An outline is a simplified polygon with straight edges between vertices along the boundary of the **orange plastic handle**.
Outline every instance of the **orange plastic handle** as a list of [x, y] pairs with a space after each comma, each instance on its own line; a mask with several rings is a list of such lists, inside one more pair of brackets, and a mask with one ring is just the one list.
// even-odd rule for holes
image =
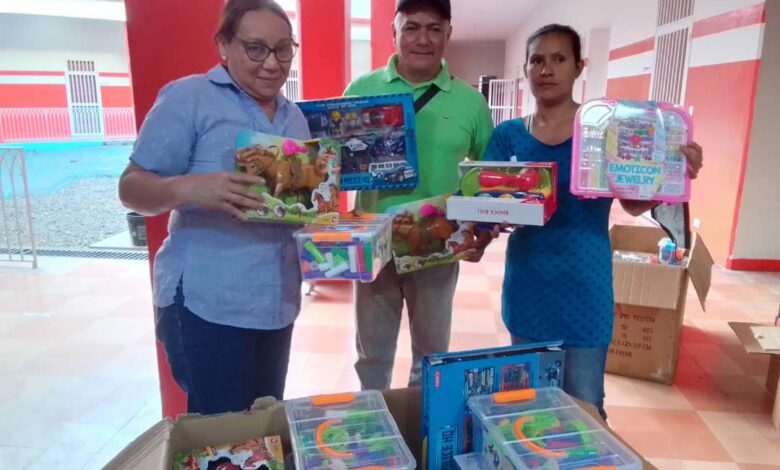
[[[372, 213], [365, 213], [360, 215], [356, 215], [351, 212], [347, 213], [340, 213], [340, 218], [349, 219], [373, 219], [377, 216]], [[383, 467], [365, 467], [358, 470], [369, 469], [374, 469], [385, 468]]]
[[495, 403], [503, 404], [522, 401], [527, 401], [535, 399], [537, 396], [536, 389], [531, 388], [529, 389], [524, 389], [495, 393], [493, 397]]
[[355, 398], [355, 394], [351, 392], [347, 393], [324, 395], [315, 396], [311, 398], [311, 402], [313, 406], [327, 406], [354, 402]]
[[520, 440], [524, 441], [523, 444], [527, 446], [532, 451], [544, 456], [558, 459], [567, 457], [568, 453], [561, 451], [552, 451], [540, 446], [527, 438], [522, 431], [522, 425], [527, 421], [532, 421], [532, 418], [528, 417], [519, 417], [514, 424], [514, 429], [516, 437]]
[[323, 438], [323, 433], [331, 426], [341, 424], [342, 420], [331, 419], [323, 422], [318, 426], [315, 432], [315, 441], [318, 446], [320, 446], [320, 450], [325, 454], [331, 457], [341, 459], [349, 459], [354, 457], [354, 453], [350, 452], [339, 452], [326, 445]]
[[590, 467], [586, 467], [581, 470], [616, 470], [618, 469], [614, 466], [594, 466]]
[[347, 232], [317, 232], [312, 234], [312, 241], [316, 243], [317, 242], [350, 242], [352, 238], [351, 234]]

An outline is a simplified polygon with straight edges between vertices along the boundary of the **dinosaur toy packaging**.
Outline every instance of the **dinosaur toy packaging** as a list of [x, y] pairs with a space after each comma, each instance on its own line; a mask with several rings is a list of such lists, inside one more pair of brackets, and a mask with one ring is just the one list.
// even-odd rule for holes
[[469, 222], [454, 222], [447, 219], [445, 211], [447, 196], [439, 196], [391, 207], [387, 212], [394, 215], [392, 228], [393, 238], [392, 248], [398, 273], [406, 273], [422, 269], [455, 262], [465, 258], [469, 250], [477, 247], [473, 224]]
[[277, 222], [303, 224], [308, 223], [333, 224], [338, 222], [338, 215], [340, 156], [340, 146], [338, 142], [324, 139], [302, 141], [266, 134], [243, 130], [237, 137], [236, 167], [237, 171], [265, 178], [265, 185], [254, 185], [251, 189], [262, 194], [264, 198], [264, 208], [247, 212], [247, 220]]

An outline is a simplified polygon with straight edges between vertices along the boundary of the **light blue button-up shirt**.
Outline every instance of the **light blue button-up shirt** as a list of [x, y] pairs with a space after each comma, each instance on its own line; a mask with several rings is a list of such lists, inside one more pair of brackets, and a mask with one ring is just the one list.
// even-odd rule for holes
[[[241, 222], [224, 213], [190, 206], [174, 209], [169, 222], [169, 234], [155, 258], [153, 281], [155, 306], [164, 307], [173, 303], [177, 287], [181, 279], [186, 308], [206, 320], [218, 324], [253, 329], [280, 329], [292, 323], [299, 314], [301, 277], [295, 243], [291, 233], [300, 226], [279, 224]], [[305, 118], [297, 106], [279, 94], [277, 113], [272, 122], [253, 99], [237, 86], [223, 66], [217, 65], [205, 75], [195, 75], [172, 82], [164, 87], [142, 125], [130, 159], [144, 169], [164, 177], [179, 175], [234, 171], [235, 143], [238, 132], [245, 129], [306, 140], [310, 135]]]

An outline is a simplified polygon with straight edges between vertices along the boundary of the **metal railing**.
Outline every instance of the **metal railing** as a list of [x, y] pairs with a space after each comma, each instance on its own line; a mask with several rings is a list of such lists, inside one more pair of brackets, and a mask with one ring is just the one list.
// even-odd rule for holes
[[24, 153], [22, 148], [0, 147], [0, 245], [4, 249], [0, 261], [29, 263], [33, 268], [37, 268], [37, 254], [32, 221], [32, 210], [30, 201]]

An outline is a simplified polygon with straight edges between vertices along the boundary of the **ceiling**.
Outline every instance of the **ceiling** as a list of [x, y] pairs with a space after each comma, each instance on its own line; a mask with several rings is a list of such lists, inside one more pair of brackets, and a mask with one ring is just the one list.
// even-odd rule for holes
[[528, 14], [540, 4], [542, 0], [451, 0], [453, 15], [453, 41], [493, 41], [505, 39], [515, 32]]

